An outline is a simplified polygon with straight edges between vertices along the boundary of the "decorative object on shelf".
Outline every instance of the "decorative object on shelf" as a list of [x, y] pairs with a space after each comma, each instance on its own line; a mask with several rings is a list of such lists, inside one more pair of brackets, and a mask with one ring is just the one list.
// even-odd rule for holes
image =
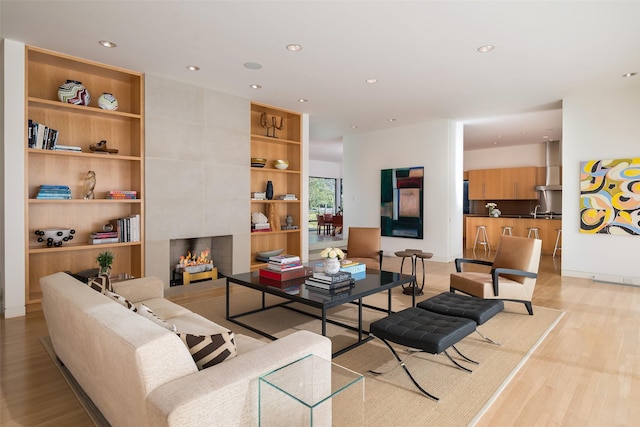
[[266, 191], [266, 196], [267, 200], [272, 200], [274, 195], [274, 194], [273, 184], [271, 180], [267, 181], [266, 188], [265, 193]]
[[111, 271], [111, 266], [115, 257], [112, 251], [105, 251], [98, 254], [95, 261], [99, 264], [100, 268], [100, 274], [105, 274], [110, 277]]
[[279, 248], [281, 249], [277, 249], [266, 251], [261, 251], [257, 252], [257, 255], [261, 257], [268, 258], [272, 256], [276, 256], [281, 254], [284, 250], [283, 248]]
[[254, 167], [259, 168], [263, 168], [266, 164], [267, 160], [264, 158], [251, 158], [251, 166]]
[[102, 228], [103, 230], [103, 232], [112, 232], [114, 228], [113, 225], [114, 224], [108, 223], [106, 224], [104, 224]]
[[283, 160], [279, 159], [274, 161], [274, 167], [278, 169], [283, 170], [287, 169], [289, 167], [289, 163], [287, 160]]
[[49, 229], [36, 230], [35, 233], [38, 237], [37, 241], [41, 243], [46, 242], [47, 247], [60, 247], [63, 243], [73, 239], [75, 233], [75, 229], [64, 229], [53, 228]]
[[323, 260], [323, 271], [328, 274], [335, 274], [340, 270], [341, 266], [340, 260], [344, 259], [345, 255], [341, 249], [336, 247], [326, 248], [320, 253], [320, 256]]
[[88, 200], [95, 198], [94, 191], [96, 183], [96, 176], [95, 171], [87, 171], [84, 184], [84, 194], [83, 199]]
[[98, 99], [98, 105], [101, 109], [113, 111], [118, 109], [118, 100], [110, 93], [104, 92]]
[[498, 217], [501, 215], [501, 211], [498, 209], [497, 208], [497, 204], [492, 202], [490, 202], [485, 205], [485, 206], [489, 211], [489, 216], [492, 217]]
[[291, 215], [287, 215], [285, 219], [285, 222], [286, 226], [290, 226], [289, 227], [293, 225], [293, 217]]
[[[263, 112], [260, 117], [260, 125], [267, 130], [266, 136], [270, 137], [277, 138], [276, 134], [276, 130], [280, 130], [284, 129], [285, 123], [284, 118], [280, 116], [280, 122], [278, 125], [276, 116], [271, 116], [270, 121], [267, 114]], [[268, 134], [271, 127], [273, 130], [273, 135]]]
[[61, 102], [78, 105], [88, 106], [90, 102], [90, 95], [87, 89], [83, 86], [81, 82], [73, 80], [67, 80], [64, 84], [60, 85], [58, 91], [58, 97]]
[[107, 148], [107, 142], [106, 140], [102, 140], [95, 144], [91, 144], [89, 148], [90, 148], [90, 150], [94, 152], [114, 154], [118, 153], [119, 149], [111, 149]]

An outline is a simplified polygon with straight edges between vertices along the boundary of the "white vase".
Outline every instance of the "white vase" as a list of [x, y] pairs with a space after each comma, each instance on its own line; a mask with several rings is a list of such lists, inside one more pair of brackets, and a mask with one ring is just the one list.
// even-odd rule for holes
[[327, 274], [334, 274], [339, 272], [340, 268], [340, 260], [336, 258], [327, 258], [323, 260], [323, 271]]

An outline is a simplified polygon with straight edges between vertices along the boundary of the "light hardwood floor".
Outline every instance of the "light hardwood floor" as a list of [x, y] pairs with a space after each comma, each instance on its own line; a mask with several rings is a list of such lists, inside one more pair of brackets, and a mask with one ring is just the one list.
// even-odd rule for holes
[[[533, 304], [566, 311], [565, 315], [479, 421], [478, 426], [516, 425], [521, 426], [615, 426], [639, 425], [640, 413], [640, 288], [558, 276], [560, 259], [543, 256]], [[91, 426], [91, 422], [39, 342], [38, 337], [48, 334], [42, 313], [31, 313], [24, 318], [0, 319], [0, 375], [1, 387], [0, 426]], [[427, 287], [446, 292], [452, 264], [427, 262]], [[172, 288], [171, 299], [178, 303], [200, 298], [201, 292], [180, 292]], [[384, 268], [397, 271], [400, 261], [396, 258], [385, 258]], [[224, 293], [223, 288], [207, 291], [208, 295]]]

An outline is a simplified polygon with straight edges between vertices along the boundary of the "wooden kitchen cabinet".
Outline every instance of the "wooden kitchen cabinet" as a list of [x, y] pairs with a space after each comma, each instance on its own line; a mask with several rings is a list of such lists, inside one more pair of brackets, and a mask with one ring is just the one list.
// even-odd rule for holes
[[537, 199], [537, 192], [535, 191], [537, 167], [522, 167], [518, 168], [484, 169], [468, 171], [469, 191], [469, 200], [533, 200]]

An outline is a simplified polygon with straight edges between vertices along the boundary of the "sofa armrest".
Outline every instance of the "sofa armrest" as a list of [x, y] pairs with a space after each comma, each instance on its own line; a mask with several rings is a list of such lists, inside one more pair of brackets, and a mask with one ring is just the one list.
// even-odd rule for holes
[[331, 341], [326, 337], [307, 331], [299, 331], [214, 366], [163, 385], [152, 391], [147, 398], [147, 409], [149, 417], [149, 424], [155, 426], [171, 426], [256, 425], [258, 414], [258, 377], [310, 354], [314, 354], [331, 361]]
[[164, 298], [164, 283], [160, 279], [153, 277], [146, 277], [116, 282], [111, 283], [115, 292], [121, 295], [133, 303], [135, 303], [154, 298]]

